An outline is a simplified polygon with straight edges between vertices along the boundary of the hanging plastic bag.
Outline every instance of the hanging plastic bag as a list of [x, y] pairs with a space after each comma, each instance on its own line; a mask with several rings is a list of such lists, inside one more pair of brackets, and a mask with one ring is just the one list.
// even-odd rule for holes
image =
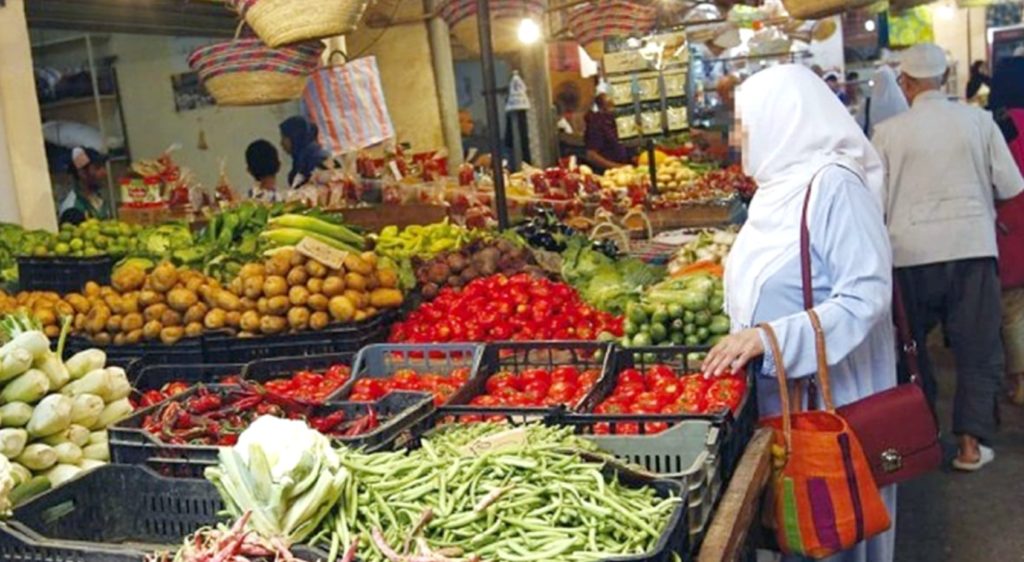
[[[332, 65], [321, 68], [310, 77], [302, 98], [303, 111], [319, 128], [322, 143], [334, 154], [356, 151], [382, 142], [395, 136], [393, 124], [389, 114], [380, 80], [379, 72], [375, 57], [369, 56], [339, 65]], [[342, 54], [337, 52], [331, 56]]]

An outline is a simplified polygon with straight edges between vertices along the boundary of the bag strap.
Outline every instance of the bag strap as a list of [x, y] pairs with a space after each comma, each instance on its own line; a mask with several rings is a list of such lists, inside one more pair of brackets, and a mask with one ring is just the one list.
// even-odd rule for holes
[[913, 383], [922, 385], [918, 356], [917, 343], [911, 331], [902, 296], [902, 291], [898, 280], [893, 279], [893, 310], [899, 344], [909, 376], [909, 380]]
[[835, 409], [830, 386], [830, 373], [828, 365], [826, 345], [824, 332], [821, 325], [819, 317], [813, 308], [806, 310], [815, 334], [815, 341], [817, 364], [817, 380], [821, 387], [821, 395], [824, 402], [825, 410], [834, 414]]
[[775, 330], [767, 323], [762, 323], [757, 326], [766, 334], [770, 350], [774, 359], [775, 365], [776, 376], [779, 386], [779, 394], [783, 424], [783, 430], [785, 449], [787, 454], [791, 451], [792, 427], [790, 404], [790, 399], [788, 385], [788, 379], [783, 358]]

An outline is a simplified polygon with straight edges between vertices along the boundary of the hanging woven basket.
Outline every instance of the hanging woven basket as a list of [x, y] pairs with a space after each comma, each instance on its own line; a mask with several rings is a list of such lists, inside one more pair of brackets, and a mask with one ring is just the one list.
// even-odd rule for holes
[[803, 20], [816, 20], [871, 5], [876, 0], [782, 0], [785, 8], [791, 18]]
[[594, 46], [595, 42], [616, 37], [643, 36], [650, 32], [655, 26], [657, 15], [657, 9], [646, 2], [625, 0], [597, 0], [591, 3], [581, 5], [569, 11], [566, 17], [568, 27], [578, 43], [594, 58], [600, 57], [603, 50]]
[[322, 43], [317, 41], [275, 49], [266, 46], [259, 38], [244, 38], [203, 47], [193, 52], [188, 59], [189, 67], [197, 73], [206, 88], [219, 105], [238, 106], [271, 104], [298, 99], [302, 94], [309, 75], [318, 68], [324, 47]]
[[244, 18], [246, 22], [268, 46], [277, 47], [314, 39], [320, 39], [347, 34], [355, 29], [369, 4], [369, 0], [227, 0], [230, 5]]
[[[545, 10], [547, 0], [490, 0], [491, 30], [493, 52], [500, 54], [518, 52], [522, 46], [517, 37], [517, 30], [522, 18], [532, 18], [541, 23]], [[441, 8], [440, 16], [449, 26], [452, 35], [462, 47], [472, 54], [480, 54], [480, 45], [477, 21], [477, 0], [450, 0]]]

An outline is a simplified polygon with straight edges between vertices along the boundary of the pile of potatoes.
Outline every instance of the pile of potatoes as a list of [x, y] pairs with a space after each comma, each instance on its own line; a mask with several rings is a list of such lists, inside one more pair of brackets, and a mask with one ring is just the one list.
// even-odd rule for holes
[[129, 264], [113, 272], [110, 287], [89, 282], [80, 293], [71, 293], [62, 298], [55, 293], [27, 292], [11, 296], [0, 293], [0, 313], [23, 309], [31, 311], [51, 337], [59, 335], [61, 318], [72, 317], [72, 332], [89, 337], [97, 345], [116, 345], [158, 341], [169, 344], [210, 331], [228, 331], [244, 337], [323, 329], [332, 323], [356, 322], [370, 318], [382, 310], [400, 307], [403, 301], [395, 270], [378, 267], [377, 256], [371, 252], [347, 255], [341, 269], [332, 269], [289, 248], [281, 248], [262, 262], [243, 265], [239, 275], [226, 286], [199, 272], [162, 263], [148, 273]]

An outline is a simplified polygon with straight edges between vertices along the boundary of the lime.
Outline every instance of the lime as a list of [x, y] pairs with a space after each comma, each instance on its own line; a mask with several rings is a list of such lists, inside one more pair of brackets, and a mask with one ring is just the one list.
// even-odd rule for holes
[[685, 313], [685, 309], [680, 304], [676, 303], [668, 304], [667, 310], [670, 317], [674, 319], [682, 319]]
[[62, 242], [57, 244], [54, 250], [56, 254], [61, 256], [65, 256], [69, 254], [71, 250], [69, 245]]
[[684, 322], [689, 323], [695, 322], [694, 321], [695, 316], [692, 311], [686, 310], [683, 316]]
[[627, 319], [623, 325], [624, 333], [628, 336], [632, 336], [639, 332], [639, 326], [631, 320]]
[[651, 340], [655, 343], [659, 343], [665, 340], [668, 336], [668, 334], [664, 324], [652, 324], [650, 334]]
[[711, 321], [711, 314], [705, 310], [702, 310], [695, 313], [694, 323], [698, 326], [703, 327], [710, 325]]
[[677, 318], [672, 321], [671, 326], [671, 331], [683, 331], [685, 328], [685, 322], [681, 318]]
[[689, 335], [684, 339], [684, 344], [691, 347], [700, 345], [701, 340], [694, 335]]
[[698, 329], [694, 324], [690, 323], [684, 325], [683, 333], [687, 336], [694, 335]]
[[650, 335], [642, 332], [635, 335], [632, 339], [632, 347], [647, 347], [651, 345], [652, 339]]
[[669, 318], [669, 314], [665, 306], [658, 306], [655, 310], [651, 317], [652, 324], [657, 325], [664, 325], [668, 322]]
[[69, 245], [72, 250], [81, 250], [84, 246], [84, 241], [80, 238], [75, 238], [70, 241]]
[[639, 304], [630, 304], [627, 311], [627, 318], [637, 325], [647, 322], [647, 315], [643, 309]]
[[706, 341], [711, 335], [709, 331], [706, 327], [702, 327], [697, 330], [695, 334], [700, 341]]
[[48, 252], [47, 248], [45, 246], [39, 245], [41, 246], [36, 246], [33, 251], [33, 254], [38, 257], [46, 256]]
[[684, 334], [680, 332], [672, 332], [670, 336], [670, 340], [673, 345], [683, 345], [685, 338]]

